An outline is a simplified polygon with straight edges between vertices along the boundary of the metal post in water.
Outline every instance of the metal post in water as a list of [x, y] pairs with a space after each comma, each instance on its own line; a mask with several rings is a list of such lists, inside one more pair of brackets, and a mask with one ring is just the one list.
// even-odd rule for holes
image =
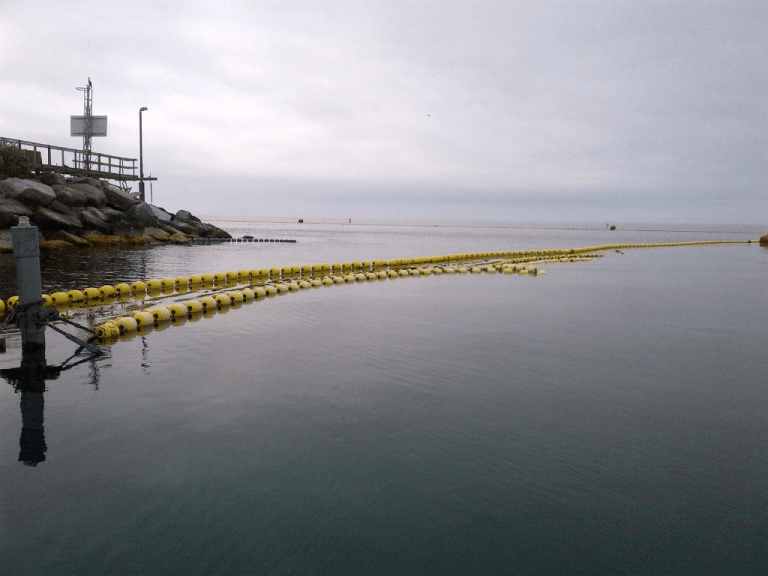
[[28, 218], [21, 216], [19, 220], [19, 225], [11, 228], [13, 250], [16, 261], [18, 300], [15, 306], [22, 338], [22, 351], [32, 353], [37, 352], [42, 353], [44, 360], [45, 344], [45, 327], [42, 323], [43, 312], [38, 232], [37, 226], [30, 226]]

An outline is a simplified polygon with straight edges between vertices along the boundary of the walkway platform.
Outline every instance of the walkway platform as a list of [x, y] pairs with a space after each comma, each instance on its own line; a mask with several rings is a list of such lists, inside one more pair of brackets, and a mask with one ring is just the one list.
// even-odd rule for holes
[[[49, 171], [72, 176], [82, 176], [117, 181], [122, 184], [126, 182], [139, 181], [137, 159], [120, 157], [96, 152], [87, 153], [81, 150], [3, 137], [0, 137], [0, 144], [16, 146], [27, 154], [32, 161], [32, 167], [36, 172]], [[144, 176], [143, 181], [154, 181], [158, 178]]]

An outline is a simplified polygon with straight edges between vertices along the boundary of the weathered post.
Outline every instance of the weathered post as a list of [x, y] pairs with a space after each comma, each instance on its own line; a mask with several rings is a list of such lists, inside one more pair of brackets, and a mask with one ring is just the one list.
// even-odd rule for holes
[[22, 339], [22, 351], [31, 353], [41, 352], [44, 361], [45, 343], [45, 326], [42, 322], [43, 314], [41, 279], [39, 252], [38, 229], [34, 226], [30, 226], [28, 217], [20, 217], [18, 226], [12, 227], [11, 232], [14, 255], [16, 260], [18, 300], [15, 307]]
[[40, 268], [38, 230], [36, 226], [30, 226], [28, 217], [20, 217], [18, 226], [11, 229], [13, 250], [16, 261], [18, 299], [15, 308], [22, 340], [22, 359], [18, 386], [21, 392], [22, 432], [21, 430], [19, 459], [26, 465], [34, 466], [45, 460], [46, 444], [44, 430], [44, 400], [46, 367], [44, 311], [42, 301], [41, 274]]

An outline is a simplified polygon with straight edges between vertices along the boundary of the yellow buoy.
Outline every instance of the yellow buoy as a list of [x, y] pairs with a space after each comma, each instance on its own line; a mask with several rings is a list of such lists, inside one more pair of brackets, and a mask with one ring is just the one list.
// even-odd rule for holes
[[203, 311], [203, 304], [198, 300], [192, 300], [182, 303], [186, 306], [188, 314], [195, 314], [199, 313]]
[[267, 293], [266, 289], [263, 287], [257, 287], [253, 289], [254, 294], [256, 299], [260, 299], [266, 297]]
[[170, 320], [171, 316], [170, 310], [167, 307], [161, 306], [149, 310], [149, 312], [153, 317], [156, 322], [162, 322]]
[[117, 292], [116, 288], [110, 285], [103, 285], [99, 290], [103, 298], [108, 298], [116, 296]]
[[398, 276], [398, 272], [394, 270], [390, 270], [387, 272], [387, 276], [390, 278], [397, 278]]
[[176, 276], [174, 283], [174, 287], [178, 290], [182, 288], [188, 288], [189, 284], [190, 283], [188, 278], [184, 276], [178, 276], [177, 278]]
[[119, 296], [126, 296], [130, 295], [131, 291], [131, 287], [129, 284], [125, 283], [120, 283], [115, 286], [115, 290]]
[[231, 304], [242, 303], [244, 300], [244, 296], [242, 292], [237, 290], [229, 291], [224, 294], [230, 298]]
[[278, 292], [277, 288], [273, 285], [265, 285], [263, 288], [267, 296], [273, 296], [277, 294]]
[[217, 272], [213, 274], [213, 280], [217, 285], [221, 285], [225, 283], [227, 278], [227, 274], [222, 272]]
[[283, 293], [287, 293], [289, 290], [288, 286], [284, 283], [278, 283], [274, 286], [279, 294]]
[[158, 292], [162, 290], [162, 281], [157, 279], [150, 279], [146, 281], [146, 290], [149, 291], [158, 291]]
[[281, 277], [281, 272], [280, 268], [278, 268], [274, 267], [270, 269], [270, 279], [275, 280], [279, 280]]
[[203, 282], [202, 276], [198, 275], [191, 275], [188, 280], [188, 285], [191, 286], [196, 286], [202, 284]]
[[85, 296], [82, 291], [76, 290], [71, 290], [67, 292], [69, 298], [71, 302], [83, 302], [85, 298]]
[[71, 302], [67, 293], [61, 292], [57, 292], [51, 295], [51, 297], [54, 305], [57, 306], [67, 305]]
[[328, 286], [333, 284], [333, 279], [329, 277], [325, 276], [321, 281], [323, 285]]
[[136, 319], [132, 317], [120, 317], [114, 321], [118, 328], [121, 335], [126, 333], [135, 331], [138, 326]]
[[200, 301], [202, 305], [204, 310], [213, 310], [217, 309], [218, 305], [216, 299], [211, 296], [204, 296]]
[[251, 271], [243, 269], [242, 269], [238, 271], [238, 279], [240, 283], [246, 283], [250, 281], [252, 277], [251, 272]]
[[102, 338], [110, 338], [119, 336], [120, 332], [118, 326], [112, 321], [107, 321], [96, 328], [95, 332], [97, 337]]
[[83, 290], [84, 295], [86, 300], [99, 300], [103, 297], [101, 293], [97, 288], [88, 287]]
[[226, 294], [217, 294], [213, 296], [213, 297], [216, 302], [218, 309], [231, 306], [232, 302], [230, 297]]
[[181, 316], [186, 316], [188, 312], [186, 305], [179, 303], [174, 303], [167, 307], [172, 317]]
[[155, 321], [154, 315], [147, 311], [141, 311], [133, 314], [133, 318], [137, 321], [137, 325], [141, 327], [146, 326], [153, 326]]
[[174, 279], [170, 278], [164, 278], [160, 281], [161, 283], [161, 289], [166, 290], [170, 289], [175, 288], [175, 283]]
[[19, 297], [17, 296], [12, 296], [8, 298], [6, 302], [6, 306], [9, 312], [12, 310], [18, 301]]
[[244, 288], [242, 291], [243, 297], [243, 301], [246, 302], [250, 302], [254, 300], [256, 296], [253, 290], [249, 288]]

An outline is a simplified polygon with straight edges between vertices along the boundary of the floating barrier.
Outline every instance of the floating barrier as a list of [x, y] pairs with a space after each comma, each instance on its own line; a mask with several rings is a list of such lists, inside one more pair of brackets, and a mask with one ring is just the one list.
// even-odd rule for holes
[[191, 238], [191, 244], [200, 245], [209, 245], [229, 243], [261, 243], [268, 242], [291, 243], [295, 243], [298, 241], [294, 239], [271, 239], [247, 237], [242, 237], [240, 238], [228, 238], [224, 239], [220, 238]]
[[[160, 306], [119, 317], [113, 322], [120, 336], [154, 326], [164, 330], [171, 319], [177, 325], [188, 319], [195, 321], [240, 305], [287, 292], [337, 284], [390, 279], [409, 276], [478, 273], [537, 276], [547, 274], [535, 264], [587, 262], [603, 255], [598, 253], [613, 250], [623, 253], [626, 249], [724, 244], [752, 243], [752, 240], [719, 240], [648, 244], [612, 244], [561, 249], [469, 253], [383, 260], [323, 263], [224, 272], [141, 281], [77, 290], [61, 291], [42, 296], [45, 305], [63, 311], [69, 308], [88, 307], [101, 307], [112, 304], [118, 297], [124, 304], [131, 299], [139, 305], [145, 297], [152, 299], [170, 297], [201, 290], [220, 290], [240, 284], [248, 285], [243, 288], [167, 306]], [[5, 302], [0, 301], [0, 318], [9, 313], [19, 299], [13, 295]], [[105, 334], [115, 335], [114, 329], [107, 328]]]

